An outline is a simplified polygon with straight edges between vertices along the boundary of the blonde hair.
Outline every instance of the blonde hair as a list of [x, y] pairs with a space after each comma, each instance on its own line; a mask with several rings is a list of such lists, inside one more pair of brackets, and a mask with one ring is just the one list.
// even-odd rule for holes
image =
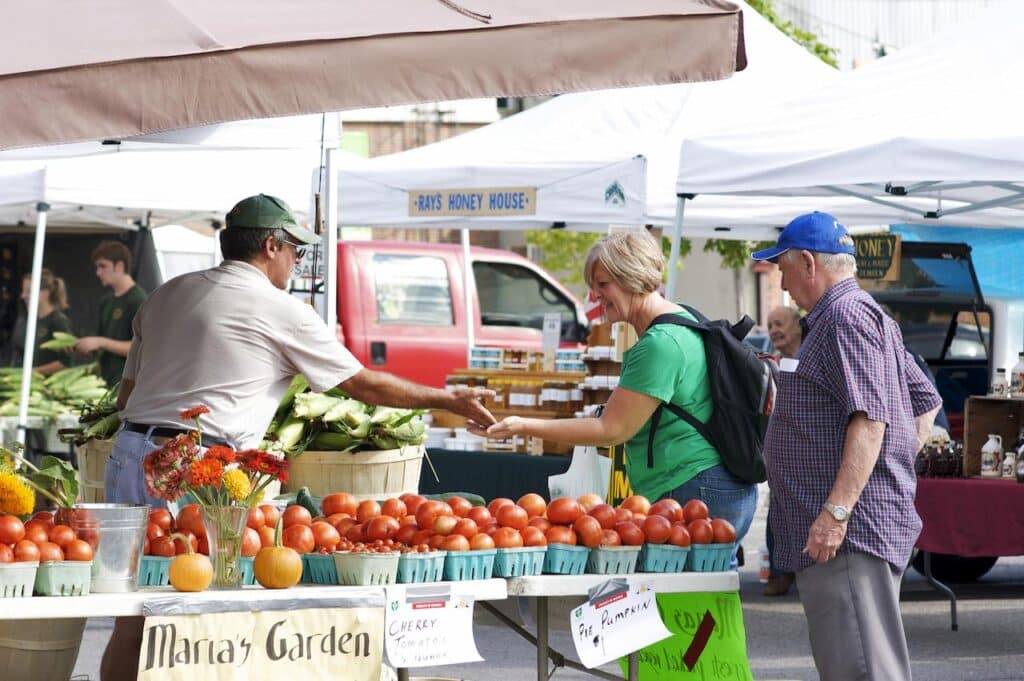
[[[65, 282], [62, 278], [56, 276], [48, 269], [41, 270], [40, 285], [40, 290], [48, 291], [50, 303], [58, 310], [62, 312], [66, 311], [69, 307]], [[26, 280], [31, 280], [31, 274], [25, 274], [23, 278]]]
[[599, 240], [587, 252], [584, 267], [584, 279], [589, 287], [593, 287], [593, 274], [595, 267], [599, 264], [603, 266], [615, 283], [625, 291], [632, 293], [644, 294], [656, 291], [662, 282], [665, 269], [665, 259], [659, 241], [645, 230], [631, 230], [610, 235]]

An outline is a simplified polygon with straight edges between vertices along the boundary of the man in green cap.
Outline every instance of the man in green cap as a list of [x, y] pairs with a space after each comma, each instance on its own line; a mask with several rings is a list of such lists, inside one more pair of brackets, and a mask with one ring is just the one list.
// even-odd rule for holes
[[[494, 392], [479, 388], [463, 388], [453, 392], [419, 385], [385, 373], [364, 368], [337, 339], [313, 308], [285, 291], [293, 269], [308, 247], [321, 241], [315, 233], [300, 226], [283, 200], [262, 194], [241, 200], [227, 215], [220, 240], [224, 261], [214, 268], [177, 277], [155, 290], [137, 312], [133, 324], [133, 337], [122, 376], [118, 404], [123, 423], [106, 468], [105, 501], [166, 507], [166, 502], [146, 494], [142, 459], [168, 439], [195, 427], [179, 417], [183, 409], [203, 404], [211, 410], [203, 416], [203, 445], [224, 444], [240, 449], [257, 447], [280, 401], [295, 375], [303, 374], [314, 391], [323, 392], [335, 386], [363, 402], [400, 407], [446, 409], [486, 425], [496, 421], [481, 402]], [[102, 680], [136, 678], [143, 618], [121, 618], [118, 622], [100, 668]]]

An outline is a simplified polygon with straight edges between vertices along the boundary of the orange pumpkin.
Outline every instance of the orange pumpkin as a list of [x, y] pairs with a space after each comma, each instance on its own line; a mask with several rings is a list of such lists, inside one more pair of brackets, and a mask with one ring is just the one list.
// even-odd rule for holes
[[169, 582], [176, 590], [186, 592], [200, 592], [208, 588], [212, 581], [214, 572], [210, 559], [206, 556], [195, 552], [191, 543], [185, 535], [176, 533], [171, 536], [171, 540], [180, 540], [186, 549], [184, 553], [176, 555], [170, 562], [168, 570]]
[[257, 582], [265, 588], [273, 589], [286, 588], [296, 585], [301, 579], [303, 566], [300, 554], [293, 549], [282, 545], [282, 521], [279, 520], [275, 529], [274, 545], [261, 548], [254, 558], [254, 574]]

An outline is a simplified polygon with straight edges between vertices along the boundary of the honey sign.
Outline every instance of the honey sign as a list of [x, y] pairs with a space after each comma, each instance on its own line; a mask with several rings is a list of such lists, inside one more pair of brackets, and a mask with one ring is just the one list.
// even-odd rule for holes
[[901, 236], [892, 234], [872, 234], [853, 237], [857, 264], [857, 278], [866, 280], [898, 281], [900, 276]]

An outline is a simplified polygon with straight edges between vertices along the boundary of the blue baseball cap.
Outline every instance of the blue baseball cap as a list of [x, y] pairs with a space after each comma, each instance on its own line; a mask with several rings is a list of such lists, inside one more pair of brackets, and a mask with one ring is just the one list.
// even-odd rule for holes
[[822, 212], [815, 211], [794, 218], [779, 235], [776, 246], [752, 253], [752, 258], [761, 261], [776, 262], [778, 257], [787, 251], [792, 249], [834, 254], [841, 253], [855, 255], [854, 247], [845, 227], [832, 215]]

